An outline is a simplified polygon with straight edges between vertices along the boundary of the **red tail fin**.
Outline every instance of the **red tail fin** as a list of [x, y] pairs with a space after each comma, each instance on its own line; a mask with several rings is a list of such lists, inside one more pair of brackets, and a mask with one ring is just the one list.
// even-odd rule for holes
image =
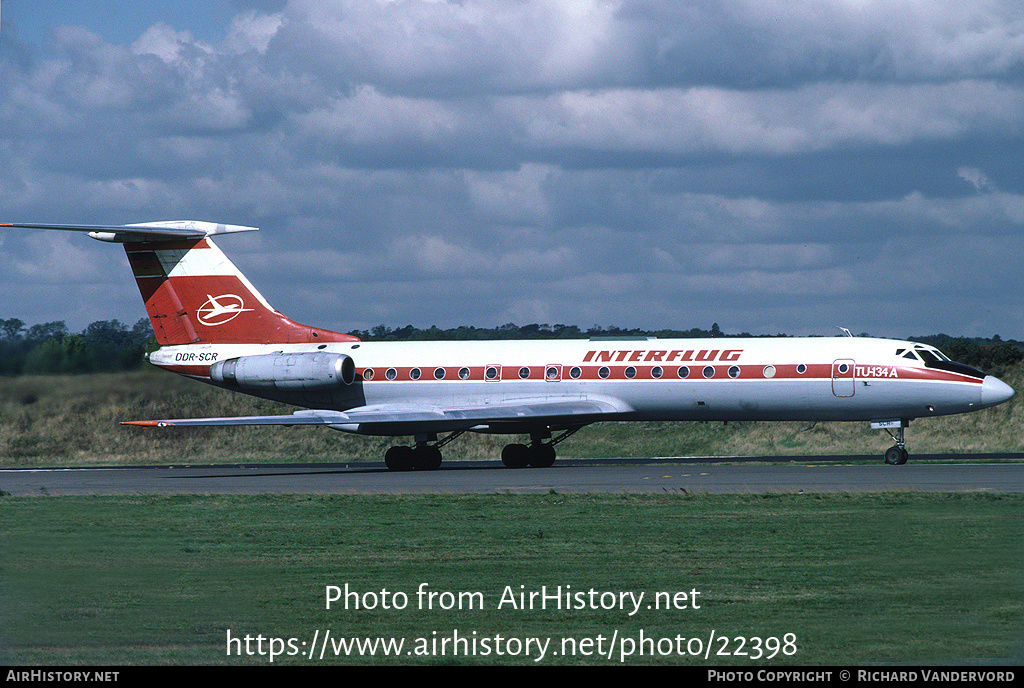
[[125, 243], [125, 249], [159, 343], [165, 345], [203, 343], [293, 343], [358, 341], [357, 337], [298, 324], [273, 309], [209, 237], [172, 241]]
[[142, 295], [158, 341], [162, 346], [200, 343], [295, 343], [359, 341], [357, 337], [297, 324], [272, 308], [240, 272], [214, 244], [209, 236], [256, 230], [252, 227], [186, 220], [124, 225], [30, 224], [0, 223], [0, 227], [86, 232], [93, 238], [108, 242], [123, 243]]

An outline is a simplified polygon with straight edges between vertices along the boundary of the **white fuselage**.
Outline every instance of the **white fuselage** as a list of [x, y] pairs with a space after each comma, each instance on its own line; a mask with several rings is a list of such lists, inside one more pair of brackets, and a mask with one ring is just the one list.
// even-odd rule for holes
[[601, 419], [638, 420], [856, 420], [909, 419], [966, 412], [1003, 402], [1013, 391], [993, 377], [929, 366], [911, 351], [934, 350], [911, 342], [866, 338], [804, 338], [635, 339], [396, 342], [367, 342], [281, 345], [209, 344], [166, 347], [150, 355], [151, 362], [172, 371], [208, 380], [210, 363], [245, 356], [323, 351], [352, 357], [357, 373], [354, 383], [310, 392], [284, 389], [240, 390], [309, 408], [344, 410], [358, 406], [484, 406], [520, 401], [599, 400], [616, 408], [615, 415], [602, 414]]

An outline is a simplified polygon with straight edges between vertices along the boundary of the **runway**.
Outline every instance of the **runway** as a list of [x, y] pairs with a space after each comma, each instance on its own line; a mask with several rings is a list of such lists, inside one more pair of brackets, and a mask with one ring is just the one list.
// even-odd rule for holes
[[687, 493], [830, 493], [880, 491], [957, 491], [1024, 492], [1024, 464], [1021, 455], [956, 456], [956, 462], [938, 463], [928, 460], [939, 458], [948, 461], [953, 457], [920, 457], [903, 466], [890, 466], [870, 457], [823, 457], [819, 460], [766, 458], [561, 460], [547, 469], [507, 469], [498, 462], [447, 462], [437, 471], [391, 473], [381, 464], [343, 464], [176, 466], [113, 468], [21, 469], [0, 470], [0, 490], [10, 495], [267, 494], [343, 494], [634, 493], [682, 494]]

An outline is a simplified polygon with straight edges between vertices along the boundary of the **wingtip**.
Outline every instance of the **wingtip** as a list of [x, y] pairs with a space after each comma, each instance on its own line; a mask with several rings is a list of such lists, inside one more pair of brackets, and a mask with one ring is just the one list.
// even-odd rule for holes
[[160, 427], [173, 426], [174, 424], [167, 421], [146, 420], [142, 421], [123, 421], [119, 423], [122, 425], [127, 425], [139, 427]]

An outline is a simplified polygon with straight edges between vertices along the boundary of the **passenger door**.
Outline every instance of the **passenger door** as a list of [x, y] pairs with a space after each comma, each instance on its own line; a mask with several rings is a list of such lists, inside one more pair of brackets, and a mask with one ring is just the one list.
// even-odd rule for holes
[[832, 381], [832, 390], [834, 395], [838, 397], [852, 397], [855, 393], [855, 362], [851, 359], [837, 359], [833, 362], [831, 375]]

